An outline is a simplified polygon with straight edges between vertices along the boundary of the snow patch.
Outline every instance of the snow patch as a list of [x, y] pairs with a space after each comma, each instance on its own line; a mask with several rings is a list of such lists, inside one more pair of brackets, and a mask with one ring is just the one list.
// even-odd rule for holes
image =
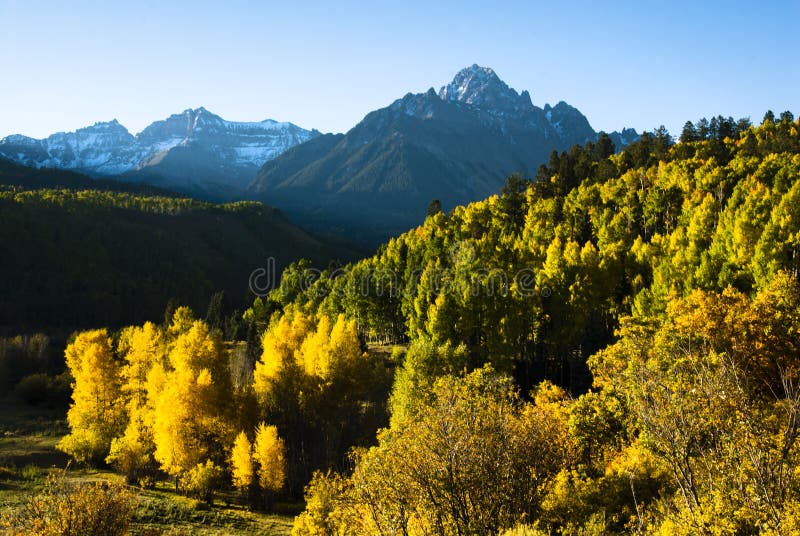
[[179, 146], [197, 145], [213, 153], [223, 166], [232, 165], [259, 166], [293, 146], [311, 139], [316, 134], [289, 123], [269, 119], [258, 122], [234, 122], [224, 120], [201, 107], [196, 110], [188, 109], [165, 120], [153, 123], [134, 137], [116, 120], [102, 122], [68, 133], [56, 133], [44, 139], [39, 140], [20, 135], [12, 135], [0, 140], [0, 153], [7, 153], [2, 149], [9, 148], [8, 157], [20, 164], [82, 170], [93, 173], [112, 175], [138, 169], [161, 160], [157, 157]]

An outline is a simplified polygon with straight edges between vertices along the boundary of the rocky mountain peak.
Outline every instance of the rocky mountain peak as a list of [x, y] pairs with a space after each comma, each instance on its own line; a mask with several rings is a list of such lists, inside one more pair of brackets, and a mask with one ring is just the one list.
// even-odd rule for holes
[[[251, 123], [226, 121], [202, 107], [188, 109], [151, 124], [134, 137], [116, 120], [101, 122], [70, 132], [60, 132], [40, 140], [13, 134], [0, 141], [0, 156], [27, 166], [72, 169], [95, 175], [119, 175], [145, 171], [155, 176], [161, 174], [169, 181], [177, 177], [200, 175], [199, 169], [215, 180], [232, 182], [241, 187], [249, 181], [261, 165], [293, 146], [319, 135], [317, 131], [307, 131], [292, 124], [267, 120]], [[178, 149], [177, 154], [170, 153], [174, 149]]]
[[439, 97], [443, 100], [468, 104], [482, 109], [489, 112], [514, 112], [532, 108], [529, 92], [525, 91], [520, 95], [499, 78], [493, 69], [474, 65], [464, 68], [456, 74], [452, 82], [439, 90]]

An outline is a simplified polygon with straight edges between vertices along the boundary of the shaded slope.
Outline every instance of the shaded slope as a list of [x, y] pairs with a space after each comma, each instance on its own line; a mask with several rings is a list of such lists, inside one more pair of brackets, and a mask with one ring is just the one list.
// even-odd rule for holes
[[224, 289], [236, 307], [249, 300], [249, 276], [254, 269], [268, 266], [268, 258], [273, 257], [277, 270], [298, 258], [311, 258], [324, 265], [333, 260], [349, 260], [357, 255], [349, 249], [330, 246], [292, 225], [279, 211], [258, 203], [212, 204], [186, 199], [94, 191], [47, 190], [23, 191], [7, 188], [0, 192], [0, 248], [4, 253], [0, 271], [0, 331], [14, 332], [53, 328], [75, 328], [102, 325], [116, 326], [160, 318], [170, 298], [202, 310], [212, 293]]

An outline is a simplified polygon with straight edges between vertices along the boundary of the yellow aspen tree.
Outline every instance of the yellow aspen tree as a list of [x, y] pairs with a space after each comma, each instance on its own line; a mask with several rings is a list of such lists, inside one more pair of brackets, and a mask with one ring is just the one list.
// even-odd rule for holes
[[227, 368], [227, 353], [218, 337], [210, 332], [204, 322], [195, 321], [190, 329], [177, 337], [168, 355], [169, 369], [164, 372], [163, 387], [155, 393], [153, 404], [153, 434], [155, 445], [155, 457], [164, 471], [177, 478], [214, 454], [222, 451], [224, 445], [228, 444], [229, 429], [226, 418], [227, 398], [230, 392], [230, 380]]
[[307, 376], [326, 377], [328, 373], [330, 364], [329, 345], [331, 326], [330, 319], [324, 315], [318, 320], [316, 331], [304, 340], [297, 355], [297, 361]]
[[148, 375], [156, 363], [161, 364], [165, 357], [164, 333], [154, 324], [149, 322], [141, 327], [131, 327], [123, 332], [117, 351], [124, 356], [125, 363], [121, 371], [121, 390], [127, 409], [128, 421], [124, 434], [112, 440], [110, 452], [106, 461], [125, 474], [129, 483], [136, 483], [139, 472], [151, 462], [154, 449], [151, 421], [152, 415], [148, 403]]
[[122, 391], [128, 403], [128, 408], [142, 408], [146, 406], [147, 396], [146, 390], [147, 376], [155, 362], [163, 362], [166, 356], [164, 336], [160, 328], [151, 322], [147, 322], [141, 327], [131, 327], [126, 330], [120, 343], [118, 351], [125, 361], [121, 371]]
[[265, 332], [262, 340], [263, 352], [261, 357], [256, 364], [254, 374], [254, 389], [259, 398], [263, 401], [270, 393], [272, 385], [284, 371], [291, 369], [295, 366], [295, 355], [312, 329], [312, 319], [303, 313], [297, 313], [291, 318], [287, 315], [283, 316]]
[[243, 430], [237, 436], [232, 449], [230, 460], [231, 473], [233, 485], [241, 491], [245, 491], [253, 484], [255, 475], [253, 460], [253, 447]]
[[163, 388], [157, 392], [154, 404], [153, 434], [155, 446], [154, 455], [164, 471], [177, 478], [184, 472], [197, 464], [204, 455], [193, 432], [194, 414], [192, 408], [193, 390], [190, 370], [165, 372]]
[[324, 379], [328, 379], [332, 373], [349, 371], [358, 364], [358, 360], [364, 356], [358, 336], [355, 320], [347, 321], [343, 315], [339, 315], [336, 322], [331, 329], [329, 341], [329, 362], [325, 371]]
[[254, 458], [258, 465], [258, 479], [260, 487], [265, 491], [274, 493], [281, 490], [286, 479], [285, 442], [278, 436], [277, 427], [261, 423], [257, 429], [254, 446]]
[[120, 389], [119, 366], [113, 356], [111, 341], [106, 329], [83, 332], [65, 350], [66, 363], [74, 379], [72, 398], [72, 403], [66, 416], [71, 432], [59, 442], [58, 448], [81, 462], [101, 461], [108, 454], [112, 438], [120, 432], [125, 418], [124, 408], [120, 401]]
[[254, 374], [254, 381], [258, 391], [262, 391], [265, 383], [276, 378], [285, 366], [288, 360], [293, 358], [294, 349], [290, 347], [288, 338], [291, 328], [290, 320], [286, 316], [282, 316], [278, 322], [265, 331], [262, 340], [263, 353], [260, 359], [256, 364]]

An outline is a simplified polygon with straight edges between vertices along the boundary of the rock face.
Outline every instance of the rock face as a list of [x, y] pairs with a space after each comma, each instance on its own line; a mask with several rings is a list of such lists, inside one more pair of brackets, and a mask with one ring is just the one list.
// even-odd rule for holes
[[116, 120], [100, 123], [68, 133], [58, 133], [40, 140], [18, 135], [12, 135], [0, 140], [0, 155], [20, 164], [39, 168], [44, 167], [74, 170], [96, 176], [123, 176], [128, 179], [154, 183], [191, 192], [222, 193], [226, 190], [241, 191], [252, 179], [263, 164], [293, 146], [318, 136], [319, 132], [305, 130], [293, 124], [267, 120], [259, 122], [235, 122], [227, 121], [201, 107], [194, 110], [189, 109], [152, 124], [134, 137]]
[[132, 162], [137, 153], [136, 138], [115, 120], [108, 122], [103, 122], [68, 133], [56, 133], [43, 140], [39, 140], [20, 135], [12, 135], [0, 140], [0, 155], [25, 166], [83, 170], [90, 170], [97, 174], [120, 174], [133, 168]]
[[[533, 105], [528, 91], [518, 94], [500, 79], [492, 69], [474, 65], [460, 71], [449, 84], [436, 91], [432, 89], [420, 94], [408, 94], [385, 108], [372, 112], [346, 134], [321, 136], [295, 147], [264, 165], [250, 187], [251, 194], [287, 211], [294, 219], [319, 230], [362, 235], [366, 240], [378, 241], [421, 222], [431, 199], [440, 199], [446, 209], [498, 193], [509, 174], [516, 172], [532, 177], [553, 150], [561, 150], [596, 139], [598, 135], [580, 111], [563, 102], [542, 108]], [[614, 133], [613, 141], [633, 141], [636, 132], [626, 130], [624, 137]]]

